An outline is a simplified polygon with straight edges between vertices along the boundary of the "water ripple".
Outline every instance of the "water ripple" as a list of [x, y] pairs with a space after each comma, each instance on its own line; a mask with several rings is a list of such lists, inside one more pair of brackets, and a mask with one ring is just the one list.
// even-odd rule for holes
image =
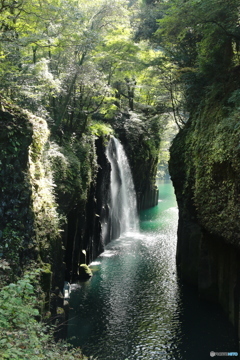
[[[70, 297], [70, 318], [68, 332], [69, 338], [76, 337], [71, 341], [74, 345], [82, 347], [85, 354], [95, 356], [100, 360], [197, 360], [208, 359], [210, 350], [218, 351], [217, 344], [223, 342], [223, 327], [229, 343], [235, 345], [229, 339], [228, 332], [232, 334], [225, 323], [215, 319], [221, 332], [214, 328], [211, 334], [211, 347], [207, 340], [206, 329], [213, 327], [211, 317], [215, 310], [206, 312], [195, 295], [190, 292], [186, 293], [177, 276], [175, 261], [176, 245], [177, 219], [178, 214], [174, 202], [171, 198], [167, 206], [165, 200], [160, 202], [158, 206], [142, 214], [141, 232], [126, 233], [121, 238], [110, 243], [102, 255], [91, 265], [94, 273], [91, 281], [81, 285]], [[220, 351], [238, 351], [231, 347], [218, 349]], [[218, 335], [213, 336], [214, 331]]]

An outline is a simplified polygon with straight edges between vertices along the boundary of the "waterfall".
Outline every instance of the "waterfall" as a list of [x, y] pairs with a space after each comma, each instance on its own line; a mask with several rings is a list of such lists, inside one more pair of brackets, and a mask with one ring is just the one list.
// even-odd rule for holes
[[108, 159], [111, 165], [111, 198], [109, 206], [110, 208], [110, 239], [117, 239], [122, 234], [131, 231], [137, 231], [139, 226], [138, 223], [137, 209], [136, 194], [133, 182], [131, 171], [126, 154], [122, 145], [116, 138], [112, 137], [108, 145], [106, 153]]

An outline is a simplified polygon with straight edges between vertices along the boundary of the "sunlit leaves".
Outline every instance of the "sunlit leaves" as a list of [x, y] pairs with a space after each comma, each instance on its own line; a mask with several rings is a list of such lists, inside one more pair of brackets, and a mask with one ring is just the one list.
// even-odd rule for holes
[[8, 28], [0, 30], [0, 36], [6, 36], [10, 32], [12, 39], [4, 42], [2, 46], [0, 63], [1, 89], [15, 101], [39, 115], [47, 114], [58, 128], [63, 123], [71, 128], [86, 129], [89, 120], [93, 114], [98, 114], [102, 118], [111, 118], [119, 110], [126, 111], [135, 109], [141, 111], [143, 107], [158, 106], [161, 101], [159, 94], [162, 90], [159, 79], [153, 80], [153, 76], [158, 76], [155, 63], [157, 50], [150, 50], [147, 42], [135, 43], [133, 25], [138, 5], [138, 1], [133, 4], [126, 0], [115, 0], [110, 2], [105, 0], [48, 0], [43, 2], [39, 0], [24, 0], [18, 15]]
[[53, 337], [53, 330], [48, 326], [40, 321], [36, 321], [39, 316], [39, 308], [41, 304], [40, 298], [37, 298], [37, 293], [35, 285], [36, 278], [42, 270], [39, 269], [34, 272], [28, 273], [16, 283], [11, 283], [7, 286], [3, 287], [0, 292], [0, 358], [8, 360], [18, 359], [31, 360], [37, 360], [41, 359], [56, 360], [60, 357], [64, 360], [85, 359], [80, 350], [81, 349], [71, 350], [68, 345], [60, 342], [56, 344]]
[[[198, 66], [200, 62], [203, 65], [203, 56], [207, 61], [208, 53], [212, 53], [216, 48], [215, 62], [220, 61], [217, 47], [219, 46], [224, 55], [227, 39], [231, 41], [235, 41], [240, 39], [238, 12], [238, 2], [234, 0], [228, 2], [221, 0], [204, 0], [200, 1], [196, 0], [187, 1], [179, 0], [174, 0], [168, 3], [169, 7], [164, 18], [159, 20], [159, 28], [157, 32], [159, 39], [176, 62], [181, 66]], [[210, 54], [209, 62], [214, 61]]]

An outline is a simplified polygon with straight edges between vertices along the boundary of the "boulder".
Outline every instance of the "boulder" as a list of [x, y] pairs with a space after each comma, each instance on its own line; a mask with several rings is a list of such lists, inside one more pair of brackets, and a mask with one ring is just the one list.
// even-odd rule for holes
[[79, 272], [78, 277], [80, 281], [85, 281], [91, 278], [93, 274], [92, 273], [91, 269], [87, 266], [89, 265], [84, 264], [80, 264], [79, 267]]

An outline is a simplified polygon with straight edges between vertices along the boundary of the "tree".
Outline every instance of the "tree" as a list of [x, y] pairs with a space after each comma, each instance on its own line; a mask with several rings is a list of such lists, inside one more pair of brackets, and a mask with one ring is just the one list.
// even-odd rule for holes
[[197, 67], [199, 71], [210, 73], [213, 69], [215, 74], [221, 70], [226, 70], [230, 66], [234, 56], [233, 45], [239, 42], [240, 36], [238, 10], [238, 0], [231, 0], [227, 2], [222, 0], [215, 0], [211, 1], [207, 0], [200, 1], [196, 0], [187, 1], [179, 0], [174, 0], [169, 4], [170, 6], [164, 18], [159, 20], [159, 28], [157, 32], [158, 39], [162, 45], [169, 54], [172, 60], [181, 67]]
[[[136, 25], [136, 13], [139, 1], [115, 0], [110, 3], [105, 0], [92, 1], [80, 0], [48, 0], [44, 2], [37, 0], [22, 0], [21, 7], [14, 9], [12, 16], [8, 10], [2, 12], [2, 21], [8, 21], [8, 31], [3, 26], [0, 36], [4, 39], [2, 47], [2, 55], [0, 66], [1, 92], [23, 107], [27, 108], [38, 115], [46, 117], [55, 129], [67, 129], [81, 133], [85, 131], [91, 118], [103, 119], [113, 117], [119, 111], [126, 112], [130, 111], [143, 112], [147, 117], [151, 106], [151, 114], [162, 111], [162, 97], [158, 92], [166, 92], [165, 88], [160, 86], [160, 82], [151, 78], [157, 73], [152, 70], [156, 67], [152, 61], [157, 51], [150, 49], [148, 41], [136, 42], [136, 37], [133, 30]], [[145, 5], [153, 6], [155, 11], [160, 2]]]
[[174, 83], [182, 84], [183, 102], [183, 106], [188, 111], [195, 108], [204, 94], [205, 89], [214, 84], [221, 83], [227, 80], [229, 72], [233, 66], [239, 64], [239, 41], [240, 37], [238, 0], [231, 0], [227, 2], [222, 0], [204, 0], [200, 1], [196, 0], [173, 0], [166, 3], [164, 16], [158, 20], [159, 27], [155, 34], [155, 41], [162, 47], [170, 62], [176, 65], [175, 78]]
[[[104, 0], [90, 1], [79, 0], [74, 1], [50, 0], [46, 2], [25, 0], [20, 12], [11, 21], [10, 35], [4, 28], [2, 35], [6, 40], [2, 49], [2, 91], [19, 103], [26, 106], [36, 113], [43, 109], [41, 115], [48, 113], [53, 119], [58, 127], [65, 118], [69, 123], [69, 117], [73, 116], [72, 109], [77, 101], [80, 109], [84, 113], [92, 112], [100, 106], [101, 101], [92, 101], [99, 96], [102, 100], [102, 94], [106, 90], [96, 91], [90, 96], [89, 78], [93, 79], [97, 72], [91, 59], [91, 54], [98, 44], [103, 41], [104, 37], [115, 24], [119, 15], [124, 19], [127, 13], [127, 2], [122, 0], [115, 0], [110, 4]], [[9, 13], [6, 9], [3, 16], [9, 21]], [[92, 75], [88, 76], [83, 71], [91, 71]], [[74, 116], [80, 113], [77, 108]], [[92, 107], [89, 102], [91, 96]], [[98, 80], [98, 85], [94, 84], [100, 89]], [[99, 71], [97, 78], [99, 80]]]

